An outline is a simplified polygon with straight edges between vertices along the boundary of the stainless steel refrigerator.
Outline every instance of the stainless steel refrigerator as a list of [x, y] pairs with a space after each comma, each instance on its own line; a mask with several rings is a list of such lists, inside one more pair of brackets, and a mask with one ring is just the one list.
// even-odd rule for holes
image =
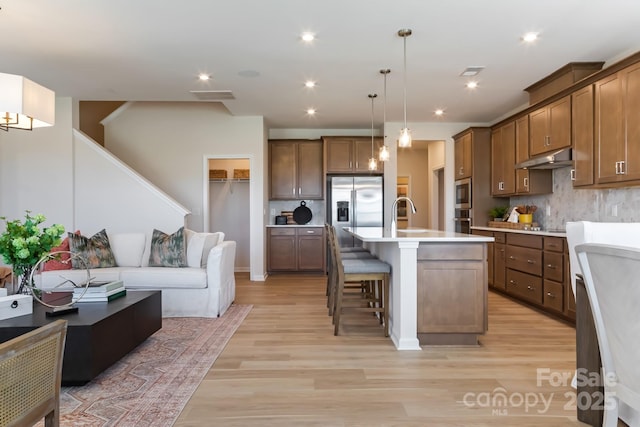
[[348, 233], [343, 231], [343, 227], [383, 227], [383, 180], [381, 176], [329, 176], [327, 186], [329, 197], [327, 208], [327, 222], [335, 227], [340, 247], [347, 247], [360, 246], [361, 242], [357, 241]]

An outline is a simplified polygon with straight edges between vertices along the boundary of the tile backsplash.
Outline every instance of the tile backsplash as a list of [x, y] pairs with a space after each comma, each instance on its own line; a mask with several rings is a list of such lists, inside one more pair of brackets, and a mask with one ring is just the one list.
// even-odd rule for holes
[[[574, 189], [570, 177], [570, 168], [561, 168], [553, 170], [553, 194], [533, 196], [519, 196], [510, 198], [510, 205], [536, 205], [538, 209], [534, 214], [533, 222], [538, 222], [543, 229], [565, 229], [565, 222], [584, 220], [602, 222], [640, 222], [640, 187], [634, 187], [614, 189]], [[550, 215], [546, 216], [547, 206], [550, 206]]]
[[[292, 200], [288, 201], [269, 201], [269, 224], [275, 224], [275, 216], [280, 215], [282, 211], [292, 211], [299, 206], [301, 201]], [[312, 220], [307, 224], [314, 225], [323, 225], [325, 222], [325, 202], [322, 200], [305, 200], [307, 207], [312, 211]], [[270, 213], [275, 210], [275, 215]]]

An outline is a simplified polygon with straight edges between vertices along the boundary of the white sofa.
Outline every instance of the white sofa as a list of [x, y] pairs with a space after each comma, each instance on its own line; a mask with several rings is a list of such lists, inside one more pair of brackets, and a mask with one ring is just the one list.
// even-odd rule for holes
[[[186, 239], [187, 267], [149, 267], [148, 263], [151, 241], [144, 233], [108, 233], [109, 242], [118, 267], [96, 268], [90, 269], [90, 275], [97, 281], [107, 281], [122, 280], [127, 291], [144, 290], [162, 290], [162, 309], [163, 317], [216, 317], [222, 315], [235, 299], [235, 284], [234, 269], [236, 246], [235, 241], [224, 241], [224, 233], [197, 233], [185, 229]], [[42, 272], [42, 288], [46, 289], [56, 286], [66, 279], [79, 283], [86, 281], [86, 270], [56, 270]]]

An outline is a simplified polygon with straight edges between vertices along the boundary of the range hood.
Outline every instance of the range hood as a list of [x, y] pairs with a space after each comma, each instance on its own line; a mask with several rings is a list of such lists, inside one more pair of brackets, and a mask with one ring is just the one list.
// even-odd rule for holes
[[572, 148], [566, 148], [527, 160], [516, 165], [516, 169], [552, 169], [564, 167], [568, 167], [573, 165], [572, 154]]

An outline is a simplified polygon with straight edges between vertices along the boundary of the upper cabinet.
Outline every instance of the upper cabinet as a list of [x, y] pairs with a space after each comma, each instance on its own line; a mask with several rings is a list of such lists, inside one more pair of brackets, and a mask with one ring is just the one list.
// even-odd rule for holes
[[323, 199], [323, 145], [321, 140], [275, 140], [269, 142], [269, 155], [270, 165], [269, 169], [270, 183], [270, 199], [275, 200]]
[[[515, 195], [539, 194], [552, 193], [552, 171], [547, 169], [543, 170], [539, 169], [517, 169], [515, 172]], [[529, 151], [530, 147], [529, 140], [529, 116], [525, 115], [515, 120], [515, 137], [516, 141], [515, 154], [515, 163], [517, 164], [529, 160]]]
[[[370, 137], [324, 137], [326, 165], [326, 173], [371, 173], [382, 174], [384, 162], [378, 162], [378, 167], [376, 171], [369, 171], [368, 166], [368, 162], [372, 155], [372, 142]], [[382, 138], [374, 138], [373, 155], [377, 159], [379, 149], [382, 143]]]
[[595, 172], [597, 184], [617, 183], [640, 179], [640, 119], [640, 63], [637, 63], [595, 82], [595, 143], [596, 159]]
[[571, 97], [567, 96], [529, 113], [530, 139], [530, 155], [535, 156], [571, 146]]
[[572, 182], [574, 187], [586, 186], [594, 184], [594, 94], [593, 85], [588, 85], [572, 94], [572, 130], [573, 150], [574, 168], [571, 173]]
[[494, 196], [507, 196], [515, 194], [515, 123], [513, 121], [492, 130], [491, 137], [491, 194]]
[[472, 133], [468, 132], [454, 139], [455, 167], [455, 179], [457, 180], [472, 177], [473, 170], [472, 157]]

